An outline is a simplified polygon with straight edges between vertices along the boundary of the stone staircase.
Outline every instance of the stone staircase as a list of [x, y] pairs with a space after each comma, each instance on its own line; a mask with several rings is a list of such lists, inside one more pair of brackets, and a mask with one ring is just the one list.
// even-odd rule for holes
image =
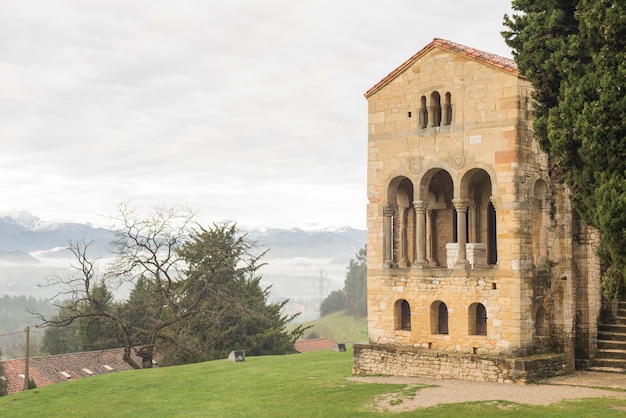
[[596, 356], [589, 370], [607, 372], [622, 373], [626, 373], [626, 301], [619, 301], [617, 315], [613, 324], [600, 323], [598, 327], [598, 350]]

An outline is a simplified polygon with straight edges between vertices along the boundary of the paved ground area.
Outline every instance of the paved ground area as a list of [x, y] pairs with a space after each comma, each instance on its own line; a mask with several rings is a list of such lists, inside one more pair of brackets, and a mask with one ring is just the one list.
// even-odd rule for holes
[[[382, 411], [399, 412], [434, 406], [441, 404], [477, 401], [504, 400], [512, 402], [536, 405], [543, 405], [555, 403], [570, 399], [597, 397], [608, 397], [618, 399], [626, 399], [626, 374], [587, 372], [577, 372], [571, 375], [547, 379], [539, 384], [530, 384], [522, 385], [486, 382], [475, 382], [455, 380], [440, 380], [420, 378], [396, 377], [354, 377], [350, 380], [365, 383], [402, 383], [410, 386], [425, 385], [434, 385], [432, 387], [421, 389], [414, 394], [404, 395], [392, 394], [380, 397], [377, 401], [377, 408]], [[620, 390], [602, 389], [604, 388], [615, 388]], [[397, 401], [402, 398], [402, 402]]]

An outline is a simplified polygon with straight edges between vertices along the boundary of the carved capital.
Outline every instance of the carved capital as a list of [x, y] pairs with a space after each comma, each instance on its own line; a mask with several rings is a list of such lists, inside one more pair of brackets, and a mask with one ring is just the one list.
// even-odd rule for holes
[[385, 205], [383, 208], [383, 215], [386, 217], [392, 217], [395, 213], [396, 208], [395, 205]]
[[490, 199], [489, 199], [495, 210], [497, 211], [497, 209], [496, 202], [493, 196], [490, 196]]
[[453, 199], [452, 202], [457, 212], [467, 212], [467, 211], [469, 207], [469, 200], [465, 199]]
[[420, 213], [424, 213], [428, 207], [428, 201], [424, 200], [415, 200], [417, 201], [413, 201], [413, 205], [416, 212]]

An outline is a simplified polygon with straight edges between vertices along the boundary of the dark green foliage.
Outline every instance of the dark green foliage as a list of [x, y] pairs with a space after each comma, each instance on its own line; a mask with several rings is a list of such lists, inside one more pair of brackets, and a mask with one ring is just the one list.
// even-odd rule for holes
[[254, 245], [238, 232], [234, 224], [215, 225], [209, 229], [200, 227], [191, 234], [191, 238], [180, 251], [180, 255], [189, 264], [186, 273], [188, 278], [181, 303], [185, 304], [196, 291], [200, 281], [209, 282], [209, 291], [197, 308], [199, 313], [176, 329], [176, 337], [171, 340], [185, 343], [170, 344], [167, 359], [168, 363], [196, 362], [226, 357], [231, 350], [245, 350], [248, 355], [283, 354], [293, 352], [294, 343], [305, 331], [300, 325], [290, 332], [284, 328], [295, 317], [282, 315], [281, 310], [288, 301], [268, 304], [269, 288], [262, 288], [260, 284], [261, 277], [256, 273], [262, 265], [259, 260], [263, 255], [253, 255]]
[[[116, 310], [112, 294], [108, 289], [104, 281], [101, 281], [94, 286], [90, 299], [85, 300], [78, 306], [68, 301], [67, 306], [61, 305], [57, 314], [51, 318], [49, 325], [45, 328], [42, 348], [44, 352], [53, 355], [84, 351], [90, 351], [121, 347], [123, 343], [123, 338], [115, 322], [107, 316], [100, 315], [99, 312]], [[81, 312], [81, 316], [74, 318], [77, 310]]]
[[626, 3], [615, 0], [555, 0], [549, 1], [513, 0], [513, 9], [520, 13], [504, 18], [509, 30], [503, 34], [522, 72], [534, 86], [534, 127], [536, 136], [544, 150], [549, 153], [555, 166], [554, 172], [562, 176], [571, 189], [573, 205], [586, 222], [599, 230], [603, 249], [600, 253], [605, 266], [615, 268], [605, 279], [614, 281], [616, 276], [623, 276], [626, 263], [626, 122]]
[[[124, 348], [124, 360], [134, 368], [151, 368], [157, 357], [162, 365], [194, 362], [225, 357], [233, 349], [245, 350], [248, 355], [281, 354], [292, 351], [294, 343], [304, 332], [302, 325], [288, 332], [285, 327], [294, 317], [282, 315], [281, 310], [287, 302], [268, 303], [269, 289], [260, 287], [261, 277], [257, 274], [263, 254], [254, 254], [255, 246], [231, 224], [191, 228], [193, 215], [190, 211], [158, 208], [152, 215], [142, 218], [126, 206], [122, 206], [119, 219], [123, 224], [112, 244], [117, 258], [99, 275], [95, 260], [87, 257], [88, 244], [80, 243], [69, 246], [77, 260], [74, 274], [54, 279], [52, 284], [61, 288], [71, 298], [63, 304], [60, 314], [45, 322], [55, 331], [67, 327], [68, 334], [50, 333], [48, 349], [54, 351], [67, 349], [66, 339], [79, 335], [81, 349], [95, 349], [117, 346]], [[127, 301], [114, 303], [107, 286], [132, 282], [133, 288]], [[141, 364], [135, 361], [131, 353], [141, 357]]]
[[320, 306], [320, 316], [325, 316], [331, 313], [346, 309], [346, 296], [345, 292], [342, 288], [341, 290], [333, 290], [322, 302]]
[[602, 291], [605, 296], [606, 297], [611, 300], [617, 299], [623, 291], [624, 284], [624, 280], [620, 271], [616, 268], [612, 266], [604, 273], [603, 278], [601, 285]]
[[351, 259], [349, 265], [344, 286], [344, 290], [346, 294], [346, 300], [347, 314], [357, 317], [367, 316], [367, 278], [366, 249], [364, 246], [356, 255], [356, 259]]
[[[50, 325], [45, 328], [42, 346], [43, 352], [53, 355], [70, 353], [83, 351], [82, 350], [78, 321], [74, 321], [65, 325]], [[55, 323], [62, 323], [67, 314], [62, 306], [58, 313], [50, 319]]]
[[337, 311], [345, 309], [347, 314], [359, 318], [367, 315], [367, 278], [366, 249], [364, 246], [356, 255], [356, 259], [351, 259], [347, 268], [346, 278], [344, 282], [344, 289], [331, 292], [327, 298], [323, 300], [320, 309], [321, 317]]
[[[87, 316], [80, 319], [78, 324], [82, 347], [82, 351], [92, 351], [119, 347], [123, 345], [123, 340], [118, 328], [113, 320], [106, 316], [96, 315], [94, 316]], [[92, 298], [89, 303], [93, 306], [88, 307], [86, 312], [115, 311], [115, 306], [113, 301], [113, 297], [103, 280], [94, 287]]]

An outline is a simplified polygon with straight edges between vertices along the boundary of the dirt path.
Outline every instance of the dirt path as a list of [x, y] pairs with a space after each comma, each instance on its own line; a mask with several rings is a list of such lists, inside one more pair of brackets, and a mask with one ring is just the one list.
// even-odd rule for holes
[[[400, 412], [435, 406], [440, 404], [479, 401], [501, 400], [532, 405], [543, 405], [556, 403], [569, 399], [599, 397], [626, 399], [626, 375], [620, 374], [585, 372], [577, 372], [571, 375], [547, 379], [540, 384], [517, 385], [513, 384], [462, 381], [458, 380], [438, 380], [422, 378], [398, 377], [354, 377], [349, 380], [365, 383], [397, 383], [410, 385], [400, 394], [391, 394], [380, 397], [376, 403], [379, 411]], [[427, 385], [433, 386], [414, 391], [409, 388]], [[601, 388], [617, 388], [623, 391], [610, 390]]]

